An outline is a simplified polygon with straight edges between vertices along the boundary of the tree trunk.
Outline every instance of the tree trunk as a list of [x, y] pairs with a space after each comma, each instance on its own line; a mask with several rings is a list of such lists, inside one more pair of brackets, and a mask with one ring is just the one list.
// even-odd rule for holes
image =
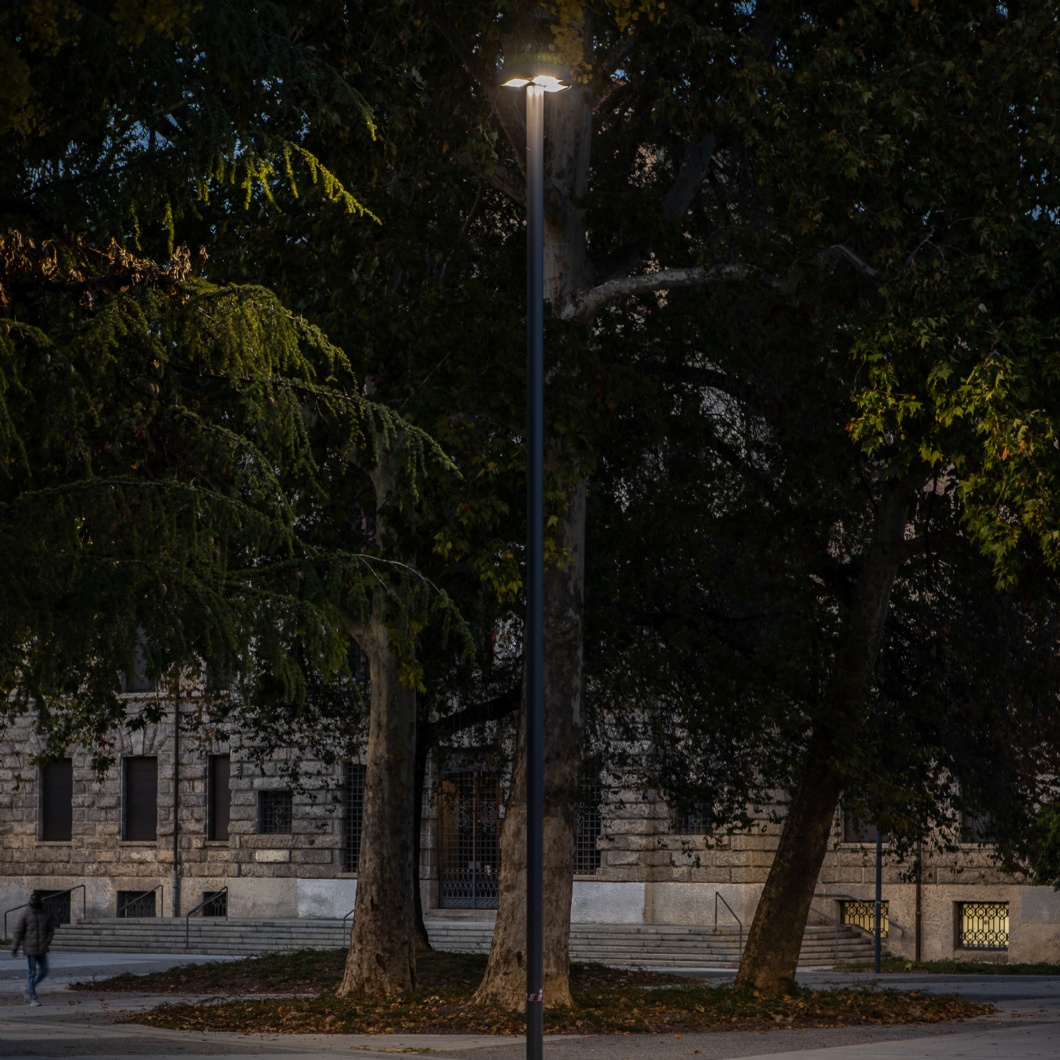
[[[584, 556], [586, 494], [584, 481], [570, 490], [568, 511], [560, 525], [560, 547], [568, 552], [567, 563], [545, 573], [545, 612], [544, 881], [544, 1006], [551, 1007], [572, 1005], [569, 984], [569, 939], [578, 784], [584, 726], [582, 699]], [[526, 777], [524, 709], [500, 839], [499, 906], [487, 969], [473, 1000], [477, 1003], [498, 1005], [509, 1010], [525, 1010], [527, 929], [526, 922]]]
[[[389, 624], [392, 605], [388, 593], [380, 590], [373, 601], [369, 619], [352, 630], [370, 663], [370, 712], [364, 798], [364, 818], [353, 923], [340, 996], [359, 994], [383, 995], [406, 992], [415, 986], [415, 896], [419, 880], [414, 854], [414, 814], [417, 707], [415, 691], [400, 682], [400, 660], [392, 644]], [[380, 448], [372, 477], [377, 499], [377, 533], [384, 533], [384, 513], [394, 490], [396, 475], [392, 454]]]
[[827, 697], [814, 727], [799, 784], [788, 811], [778, 847], [754, 917], [736, 981], [737, 988], [751, 989], [768, 996], [783, 994], [794, 986], [799, 953], [814, 891], [827, 850], [829, 836], [842, 791], [842, 776], [839, 759], [848, 745], [859, 737], [865, 702], [871, 688], [895, 575], [904, 555], [904, 537], [916, 479], [914, 475], [888, 484], [878, 506], [873, 536], [862, 559], [855, 593], [846, 613]]

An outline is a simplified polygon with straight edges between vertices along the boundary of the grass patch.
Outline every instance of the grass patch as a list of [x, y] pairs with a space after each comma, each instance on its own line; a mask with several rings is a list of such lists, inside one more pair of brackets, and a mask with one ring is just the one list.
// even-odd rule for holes
[[[78, 990], [214, 995], [210, 1001], [167, 1004], [127, 1020], [171, 1029], [279, 1033], [469, 1033], [522, 1034], [525, 1028], [523, 1016], [470, 1004], [469, 999], [484, 972], [486, 956], [431, 952], [417, 958], [419, 985], [410, 996], [375, 999], [341, 999], [333, 996], [343, 970], [344, 950], [273, 954], [239, 961], [189, 966], [143, 976], [121, 975], [101, 982], [73, 984]], [[572, 1009], [545, 1011], [545, 1030], [554, 1034], [669, 1032], [931, 1022], [975, 1017], [994, 1010], [956, 997], [862, 989], [823, 991], [798, 990], [782, 998], [767, 999], [665, 973], [611, 969], [600, 965], [574, 964], [570, 983], [576, 1004]], [[247, 994], [283, 995], [265, 998]]]
[[[885, 957], [881, 959], [881, 973], [975, 974], [1055, 976], [1060, 974], [1060, 964], [1043, 962], [1037, 963], [998, 963], [969, 960], [909, 961], [899, 958]], [[837, 970], [856, 972], [872, 972], [875, 966], [869, 962], [855, 962], [837, 966]]]

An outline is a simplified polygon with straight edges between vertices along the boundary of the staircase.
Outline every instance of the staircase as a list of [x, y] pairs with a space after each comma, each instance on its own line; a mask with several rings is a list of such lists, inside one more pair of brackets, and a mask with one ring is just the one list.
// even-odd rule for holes
[[[192, 918], [186, 930], [184, 919], [158, 918], [131, 919], [103, 918], [63, 926], [55, 935], [52, 950], [74, 952], [140, 952], [251, 955], [280, 950], [342, 948], [348, 943], [349, 922], [336, 919], [234, 919]], [[573, 924], [570, 938], [571, 959], [617, 966], [639, 966], [649, 968], [736, 968], [740, 957], [738, 929], [655, 925]], [[871, 961], [873, 953], [872, 937], [852, 926], [833, 927], [808, 925], [800, 954], [800, 967], [829, 967], [840, 961]], [[493, 929], [493, 919], [437, 916], [425, 921], [433, 947], [446, 952], [488, 953]]]

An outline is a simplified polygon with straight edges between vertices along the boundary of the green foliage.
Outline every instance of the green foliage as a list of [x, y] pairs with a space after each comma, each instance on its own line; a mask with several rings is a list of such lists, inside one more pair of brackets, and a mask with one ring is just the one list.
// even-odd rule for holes
[[[0, 619], [3, 688], [11, 691], [7, 711], [36, 710], [41, 733], [59, 749], [74, 741], [105, 750], [110, 731], [124, 722], [129, 703], [119, 695], [118, 671], [133, 672], [137, 646], [145, 653], [148, 676], [172, 686], [204, 665], [238, 670], [246, 710], [305, 704], [307, 673], [328, 681], [346, 671], [350, 620], [360, 618], [383, 588], [397, 633], [423, 621], [406, 608], [422, 584], [416, 572], [392, 561], [383, 542], [349, 535], [349, 526], [375, 509], [364, 471], [380, 449], [401, 449], [405, 494], [414, 498], [428, 470], [451, 468], [435, 445], [392, 413], [360, 395], [346, 356], [263, 288], [218, 286], [193, 277], [186, 251], [162, 268], [112, 246], [102, 253], [79, 240], [39, 246], [13, 232], [0, 243], [0, 286], [8, 300], [0, 334], [0, 539], [11, 558]], [[423, 593], [425, 612], [447, 608], [447, 602]], [[161, 704], [152, 698], [137, 722], [151, 718]]]

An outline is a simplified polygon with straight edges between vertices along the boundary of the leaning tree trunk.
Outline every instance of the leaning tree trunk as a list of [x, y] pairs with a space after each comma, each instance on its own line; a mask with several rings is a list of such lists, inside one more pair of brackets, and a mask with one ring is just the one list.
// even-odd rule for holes
[[[569, 492], [569, 510], [560, 525], [560, 548], [568, 551], [566, 564], [548, 571], [545, 576], [544, 793], [544, 1006], [549, 1007], [572, 1005], [569, 984], [569, 939], [578, 784], [584, 726], [582, 696], [585, 485], [582, 481]], [[526, 884], [527, 880], [525, 718], [524, 709], [500, 840], [499, 905], [487, 970], [474, 998], [477, 1003], [495, 1004], [512, 1011], [526, 1009]]]
[[774, 996], [790, 990], [794, 983], [799, 953], [813, 895], [827, 849], [828, 840], [842, 790], [842, 776], [838, 759], [849, 739], [858, 735], [856, 719], [862, 717], [880, 648], [894, 579], [905, 552], [904, 539], [914, 486], [912, 476], [888, 484], [880, 501], [873, 535], [862, 560], [854, 596], [847, 610], [825, 704], [814, 726], [804, 766], [748, 936], [735, 986]]
[[[400, 622], [403, 616], [393, 615], [390, 593], [381, 589], [374, 597], [370, 617], [351, 630], [369, 660], [370, 711], [364, 797], [364, 812], [353, 923], [343, 979], [338, 995], [402, 993], [415, 987], [415, 892], [419, 885], [413, 838], [415, 815], [417, 705], [415, 691], [400, 681], [400, 659], [393, 644], [388, 619]], [[393, 496], [397, 475], [393, 455], [380, 444], [372, 477], [379, 513], [388, 509], [387, 501]], [[377, 518], [377, 534], [386, 532], [382, 515]]]

